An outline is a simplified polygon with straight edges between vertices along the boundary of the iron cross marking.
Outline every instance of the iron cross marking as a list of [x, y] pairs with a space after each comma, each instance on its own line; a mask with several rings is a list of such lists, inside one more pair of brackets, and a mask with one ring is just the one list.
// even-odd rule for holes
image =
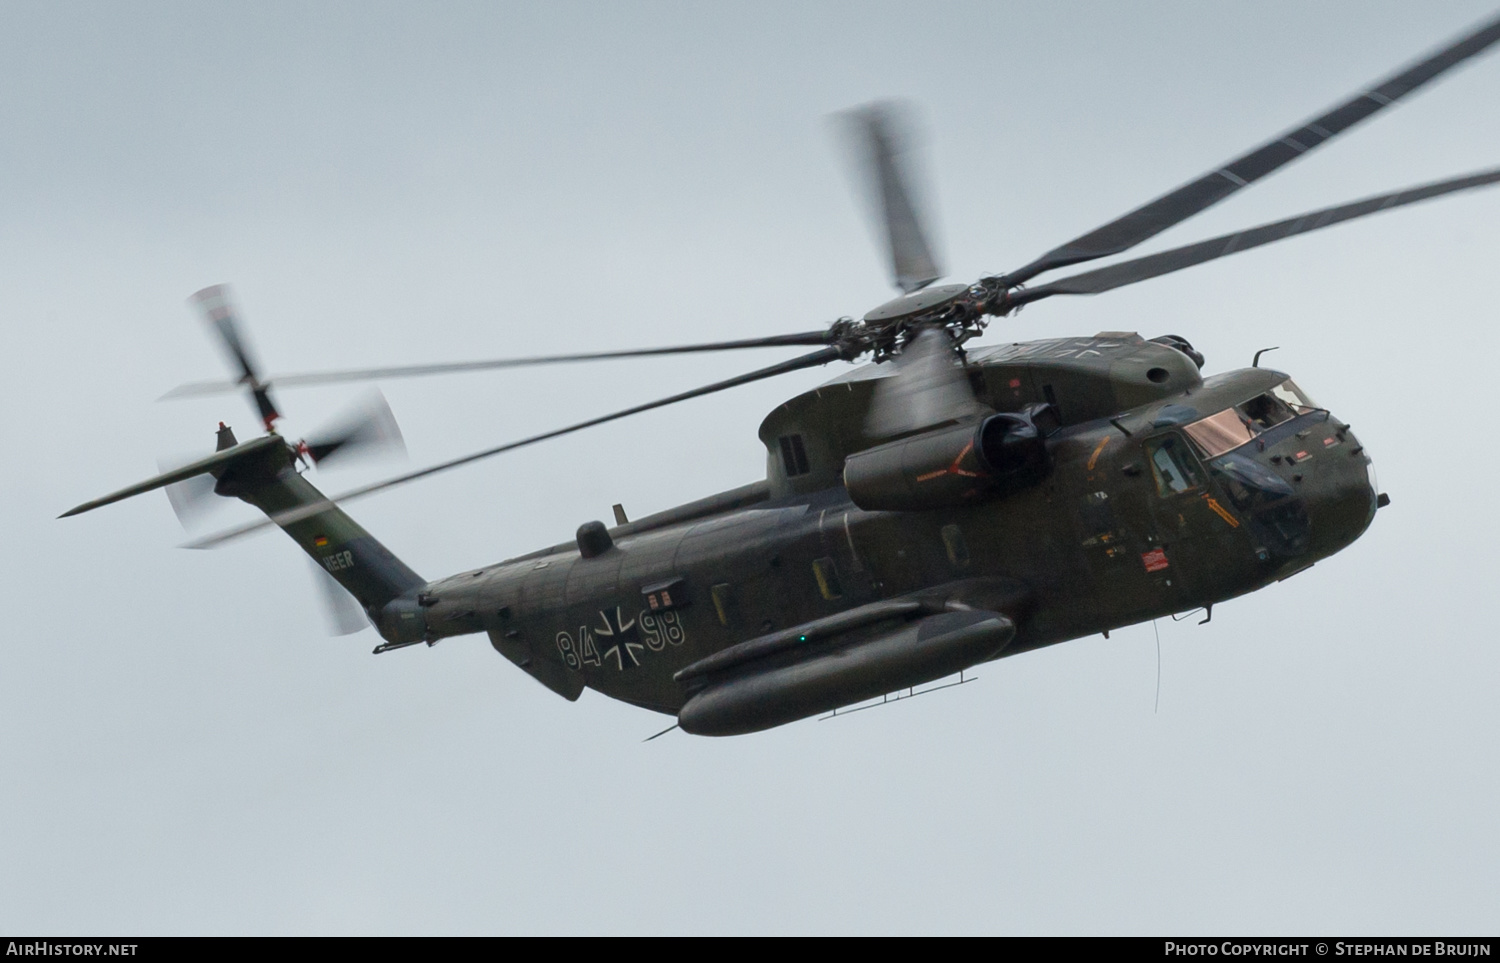
[[609, 613], [600, 610], [600, 625], [594, 630], [600, 638], [600, 644], [605, 659], [614, 658], [617, 664], [617, 670], [623, 671], [627, 668], [626, 660], [631, 668], [640, 665], [639, 653], [645, 648], [638, 640], [639, 636], [635, 617], [625, 622], [620, 606], [615, 608], [612, 619]]

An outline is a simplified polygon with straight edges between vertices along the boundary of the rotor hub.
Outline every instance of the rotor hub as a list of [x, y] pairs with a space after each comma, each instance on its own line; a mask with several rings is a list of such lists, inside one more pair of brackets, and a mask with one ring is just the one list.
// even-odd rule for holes
[[969, 285], [959, 283], [933, 286], [898, 297], [879, 306], [866, 313], [863, 318], [865, 324], [874, 327], [887, 327], [908, 319], [914, 319], [940, 309], [968, 291]]

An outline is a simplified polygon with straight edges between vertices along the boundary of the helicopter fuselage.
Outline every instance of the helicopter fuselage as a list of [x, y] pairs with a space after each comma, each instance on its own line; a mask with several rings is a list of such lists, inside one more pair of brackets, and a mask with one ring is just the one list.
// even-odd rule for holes
[[611, 530], [591, 522], [574, 542], [427, 584], [415, 599], [396, 600], [376, 617], [383, 636], [395, 644], [486, 631], [497, 651], [570, 700], [586, 687], [645, 708], [676, 714], [693, 692], [673, 676], [695, 663], [746, 641], [888, 600], [922, 599], [936, 607], [1000, 611], [1016, 628], [1001, 657], [1213, 604], [1287, 578], [1351, 543], [1369, 525], [1378, 504], [1366, 454], [1347, 426], [1311, 402], [1282, 372], [1250, 367], [1202, 379], [1184, 351], [1131, 334], [1007, 345], [970, 356], [971, 379], [978, 397], [999, 412], [1043, 401], [1055, 407], [1061, 420], [1045, 441], [1049, 469], [1035, 483], [991, 497], [973, 493], [943, 507], [917, 511], [866, 510], [855, 503], [838, 476], [846, 455], [870, 445], [861, 415], [882, 372], [871, 365], [786, 403], [761, 426], [770, 465], [766, 481]]

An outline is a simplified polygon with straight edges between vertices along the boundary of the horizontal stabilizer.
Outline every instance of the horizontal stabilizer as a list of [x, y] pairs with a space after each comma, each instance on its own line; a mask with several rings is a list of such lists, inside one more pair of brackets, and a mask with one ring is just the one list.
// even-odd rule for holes
[[212, 473], [239, 459], [261, 454], [266, 450], [278, 445], [285, 446], [286, 442], [277, 435], [266, 435], [215, 453], [149, 479], [94, 500], [79, 505], [62, 514], [59, 518], [74, 516], [140, 494], [171, 485], [201, 474]]

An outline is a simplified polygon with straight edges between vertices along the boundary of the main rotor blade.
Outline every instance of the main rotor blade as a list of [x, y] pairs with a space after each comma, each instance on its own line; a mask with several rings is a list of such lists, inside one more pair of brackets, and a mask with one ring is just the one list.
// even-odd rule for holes
[[864, 183], [874, 218], [883, 228], [893, 281], [905, 294], [919, 290], [945, 274], [931, 249], [916, 195], [912, 189], [913, 174], [908, 159], [916, 147], [915, 125], [911, 123], [908, 110], [892, 102], [879, 102], [849, 111], [839, 117], [845, 125], [857, 175]]
[[1232, 254], [1364, 216], [1451, 193], [1500, 183], [1500, 167], [1485, 171], [1406, 189], [1308, 213], [1295, 217], [1093, 270], [1032, 288], [1015, 291], [1010, 295], [1010, 303], [1020, 305], [1058, 294], [1095, 294], [1163, 275]]
[[332, 504], [345, 502], [493, 456], [625, 417], [783, 374], [823, 365], [845, 356], [839, 347], [827, 347], [794, 359], [691, 390], [525, 438], [354, 489], [327, 500], [284, 512], [272, 517], [187, 543], [187, 548], [211, 548], [275, 524], [284, 525], [321, 513]]
[[1020, 284], [1044, 271], [1119, 253], [1179, 223], [1299, 157], [1388, 106], [1462, 62], [1484, 51], [1500, 38], [1500, 17], [1496, 17], [1421, 61], [1414, 64], [1321, 115], [1209, 173], [1162, 196], [1101, 227], [1060, 246], [1004, 278], [1012, 284]]
[[[829, 344], [832, 339], [828, 330], [739, 340], [655, 348], [459, 362], [396, 366], [270, 376], [265, 383], [282, 387], [315, 385], [488, 370], [559, 363], [781, 346], [812, 346]], [[240, 388], [240, 382], [208, 381], [182, 385], [162, 396], [161, 400], [229, 393]]]

